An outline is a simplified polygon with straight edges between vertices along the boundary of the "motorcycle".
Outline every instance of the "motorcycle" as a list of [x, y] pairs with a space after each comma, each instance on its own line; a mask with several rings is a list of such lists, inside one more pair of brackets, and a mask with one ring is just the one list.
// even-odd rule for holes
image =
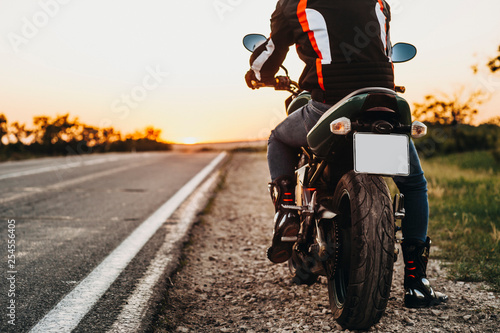
[[[298, 284], [312, 285], [321, 276], [326, 276], [330, 307], [334, 318], [345, 329], [368, 329], [379, 321], [385, 311], [390, 295], [393, 273], [393, 267], [398, 255], [396, 243], [401, 241], [396, 234], [400, 229], [398, 221], [405, 217], [403, 194], [395, 194], [393, 201], [384, 177], [408, 175], [410, 171], [409, 154], [409, 137], [418, 138], [424, 136], [428, 130], [425, 125], [417, 121], [411, 122], [410, 108], [406, 100], [399, 96], [396, 92], [404, 93], [405, 87], [397, 86], [396, 91], [378, 87], [364, 88], [351, 93], [329, 109], [307, 135], [308, 147], [302, 147], [300, 161], [295, 171], [296, 177], [295, 204], [283, 207], [298, 211], [301, 223], [299, 233], [295, 241], [292, 255], [288, 263], [293, 280]], [[311, 94], [289, 78], [287, 70], [282, 66], [286, 76], [277, 76], [273, 85], [275, 89], [289, 91], [292, 95], [285, 101], [287, 116], [309, 102]], [[392, 63], [401, 63], [412, 59], [416, 54], [416, 49], [412, 44], [398, 43], [393, 46]], [[267, 39], [264, 35], [251, 34], [244, 37], [243, 44], [251, 52]], [[270, 86], [255, 82], [256, 88]]]

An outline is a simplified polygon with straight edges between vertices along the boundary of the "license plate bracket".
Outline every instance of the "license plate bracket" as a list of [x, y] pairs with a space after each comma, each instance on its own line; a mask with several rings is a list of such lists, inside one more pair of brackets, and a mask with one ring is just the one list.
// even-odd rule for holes
[[380, 134], [356, 132], [353, 137], [354, 163], [354, 171], [358, 173], [366, 173], [370, 174], [407, 176], [410, 172], [409, 153], [409, 136], [402, 134]]

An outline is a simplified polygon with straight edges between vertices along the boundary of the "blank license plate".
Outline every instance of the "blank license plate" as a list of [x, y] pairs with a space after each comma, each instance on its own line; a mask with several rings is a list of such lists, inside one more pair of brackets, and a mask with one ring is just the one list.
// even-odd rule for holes
[[389, 175], [409, 175], [410, 170], [409, 163], [409, 140], [408, 136], [401, 134], [382, 134], [360, 133], [354, 133], [354, 168], [355, 172], [362, 173]]

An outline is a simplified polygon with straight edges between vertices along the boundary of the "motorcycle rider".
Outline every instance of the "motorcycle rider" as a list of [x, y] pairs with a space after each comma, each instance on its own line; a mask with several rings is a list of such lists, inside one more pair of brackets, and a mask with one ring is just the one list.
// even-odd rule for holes
[[[299, 56], [306, 64], [299, 81], [301, 88], [311, 92], [312, 100], [306, 105], [289, 116], [272, 131], [268, 143], [268, 161], [271, 177], [270, 190], [276, 213], [272, 245], [268, 250], [268, 258], [276, 264], [289, 260], [300, 225], [296, 211], [281, 206], [294, 203], [295, 180], [294, 173], [302, 146], [307, 146], [307, 134], [326, 110], [353, 91], [367, 87], [383, 87], [395, 90], [389, 29], [391, 15], [389, 6], [385, 0], [279, 0], [271, 18], [271, 34], [267, 41], [255, 49], [250, 59], [251, 68], [245, 77], [248, 86], [255, 90], [257, 82], [272, 85], [276, 82], [274, 77], [285, 58], [290, 46], [295, 45]], [[405, 306], [410, 307], [425, 307], [447, 301], [447, 296], [433, 291], [426, 277], [426, 269], [430, 240], [427, 236], [428, 214], [427, 185], [414, 144], [410, 141], [410, 175], [406, 177], [394, 177], [394, 181], [405, 198], [406, 216], [402, 223], [404, 241], [402, 245], [405, 264], [404, 286], [405, 290]]]

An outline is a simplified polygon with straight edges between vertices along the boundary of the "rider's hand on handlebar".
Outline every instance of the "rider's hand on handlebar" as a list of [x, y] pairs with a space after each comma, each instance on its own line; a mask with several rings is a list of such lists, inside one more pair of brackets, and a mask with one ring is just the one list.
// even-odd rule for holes
[[246, 82], [248, 87], [252, 89], [257, 89], [261, 87], [272, 86], [274, 86], [274, 81], [272, 82], [267, 82], [261, 81], [256, 78], [255, 73], [251, 68], [246, 74], [245, 77]]
[[275, 90], [287, 90], [290, 88], [291, 82], [290, 78], [287, 76], [276, 76], [275, 78], [275, 82], [274, 84]]
[[256, 79], [255, 72], [251, 69], [246, 73], [245, 78], [245, 80], [249, 88], [254, 89], [258, 88], [257, 83], [260, 81]]
[[257, 89], [263, 87], [274, 87], [278, 90], [286, 90], [290, 82], [289, 78], [283, 76], [279, 76], [275, 78], [271, 78], [260, 80], [257, 79], [253, 70], [249, 70], [245, 75], [245, 79], [248, 87], [252, 89]]

